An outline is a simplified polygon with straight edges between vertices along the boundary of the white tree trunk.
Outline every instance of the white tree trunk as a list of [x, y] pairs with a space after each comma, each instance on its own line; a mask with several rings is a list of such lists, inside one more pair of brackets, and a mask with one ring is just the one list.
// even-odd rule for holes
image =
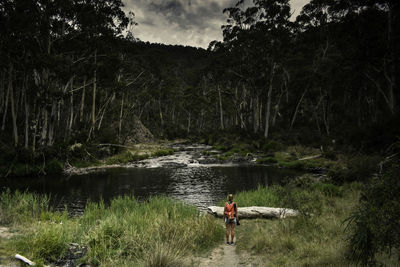
[[267, 139], [269, 134], [269, 127], [271, 103], [272, 98], [273, 82], [274, 77], [275, 73], [276, 63], [274, 62], [271, 69], [270, 80], [268, 93], [267, 98], [266, 114], [265, 127], [264, 135], [265, 139]]
[[91, 136], [95, 129], [96, 115], [95, 113], [96, 109], [96, 98], [97, 80], [97, 50], [96, 48], [94, 55], [94, 63], [95, 67], [93, 75], [93, 86], [92, 103], [91, 122], [91, 127], [89, 132], [88, 141], [91, 137]]
[[3, 115], [2, 124], [1, 130], [4, 131], [5, 127], [5, 125], [8, 109], [8, 105], [10, 88], [8, 85], [7, 89], [5, 101], [5, 106]]
[[45, 106], [43, 109], [43, 123], [42, 127], [41, 142], [42, 145], [46, 145], [45, 144], [47, 137], [48, 120], [48, 112]]
[[17, 115], [15, 109], [15, 105], [13, 89], [12, 80], [13, 67], [14, 66], [10, 65], [10, 68], [8, 86], [10, 91], [11, 109], [12, 120], [13, 126], [14, 144], [16, 147], [18, 144], [18, 132], [16, 120], [17, 120]]
[[260, 128], [260, 116], [259, 118], [260, 112], [259, 103], [259, 99], [258, 95], [254, 98], [253, 103], [253, 129], [255, 134], [258, 133], [258, 132]]
[[[40, 111], [40, 108], [38, 108], [37, 113], [35, 120], [35, 124], [34, 129], [32, 136], [32, 151], [35, 152], [36, 146], [36, 138], [37, 130], [39, 126]], [[35, 108], [34, 109], [35, 111]]]
[[54, 128], [56, 119], [56, 115], [57, 105], [56, 100], [53, 99], [52, 106], [51, 114], [50, 115], [50, 119], [48, 125], [48, 133], [47, 144], [48, 146], [52, 146], [54, 143]]
[[224, 130], [224, 123], [223, 112], [222, 103], [221, 92], [219, 84], [217, 88], [218, 88], [219, 101], [220, 117], [220, 124], [221, 130]]
[[[299, 216], [299, 212], [295, 210], [286, 208], [260, 207], [262, 206], [252, 206], [250, 207], [238, 207], [238, 215], [239, 219], [244, 218], [242, 219], [265, 218], [283, 218], [295, 216]], [[224, 207], [211, 206], [207, 208], [207, 212], [217, 217], [224, 217]]]
[[86, 77], [85, 75], [83, 87], [81, 100], [80, 113], [80, 120], [78, 121], [82, 122], [83, 118], [84, 106], [85, 98], [86, 82]]
[[307, 93], [307, 89], [306, 89], [301, 96], [300, 100], [299, 100], [297, 105], [296, 106], [294, 114], [291, 121], [289, 131], [291, 130], [293, 126], [297, 116], [298, 110], [306, 93]]
[[[25, 149], [28, 149], [29, 143], [28, 144], [29, 140], [29, 105], [27, 103], [27, 92], [25, 92], [24, 102], [25, 108], [25, 143], [24, 145]], [[25, 91], [26, 91], [26, 86], [25, 89], [24, 87]]]

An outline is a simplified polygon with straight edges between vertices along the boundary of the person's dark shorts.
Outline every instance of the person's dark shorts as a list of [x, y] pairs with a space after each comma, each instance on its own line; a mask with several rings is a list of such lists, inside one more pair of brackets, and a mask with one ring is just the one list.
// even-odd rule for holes
[[232, 219], [228, 219], [227, 217], [224, 217], [225, 224], [231, 224], [236, 225], [236, 217]]

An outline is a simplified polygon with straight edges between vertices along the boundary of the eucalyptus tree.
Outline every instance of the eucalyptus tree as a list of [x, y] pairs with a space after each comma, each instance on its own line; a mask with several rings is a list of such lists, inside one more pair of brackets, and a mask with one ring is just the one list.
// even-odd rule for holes
[[[309, 72], [304, 74], [307, 78], [311, 94], [306, 100], [311, 104], [312, 116], [315, 120], [318, 127], [321, 131], [320, 122], [324, 125], [325, 134], [329, 135], [332, 129], [331, 124], [337, 128], [347, 131], [354, 129], [354, 125], [364, 128], [379, 121], [379, 118], [387, 118], [396, 113], [396, 106], [398, 102], [396, 95], [396, 75], [395, 77], [396, 61], [392, 59], [396, 49], [389, 43], [395, 36], [392, 31], [392, 19], [391, 10], [395, 10], [396, 4], [391, 1], [347, 1], [313, 0], [305, 6], [296, 21], [298, 28], [296, 43], [301, 49], [304, 66], [308, 66]], [[307, 71], [306, 67], [300, 71]]]
[[[0, 9], [1, 36], [0, 47], [2, 63], [1, 69], [2, 85], [7, 79], [7, 86], [2, 86], [1, 95], [2, 128], [4, 131], [8, 116], [11, 112], [11, 121], [15, 146], [19, 145], [20, 125], [24, 123], [25, 147], [28, 147], [28, 135], [32, 134], [31, 145], [34, 151], [39, 137], [41, 146], [52, 146], [56, 138], [60, 138], [71, 133], [76, 116], [80, 113], [80, 121], [83, 122], [85, 97], [85, 89], [89, 84], [93, 84], [92, 99], [92, 117], [95, 118], [96, 94], [96, 88], [98, 84], [97, 69], [107, 55], [117, 57], [118, 51], [110, 51], [109, 43], [122, 33], [129, 21], [121, 9], [123, 5], [121, 0], [83, 1], [54, 1], [12, 0], [0, 2]], [[81, 101], [76, 101], [75, 96], [78, 90], [82, 90]], [[76, 112], [79, 102], [80, 112]], [[25, 119], [18, 119], [24, 115]]]
[[[251, 87], [253, 88], [253, 124], [254, 132], [258, 132], [263, 114], [265, 119], [264, 128], [264, 137], [268, 138], [270, 130], [272, 101], [277, 93], [277, 89], [288, 77], [284, 75], [285, 71], [285, 55], [290, 44], [291, 29], [289, 0], [254, 0], [250, 3], [240, 0], [235, 6], [224, 10], [228, 15], [228, 24], [223, 26], [224, 44], [232, 55], [236, 55], [242, 69], [237, 69], [240, 75], [247, 78]], [[264, 115], [261, 111], [264, 104]]]

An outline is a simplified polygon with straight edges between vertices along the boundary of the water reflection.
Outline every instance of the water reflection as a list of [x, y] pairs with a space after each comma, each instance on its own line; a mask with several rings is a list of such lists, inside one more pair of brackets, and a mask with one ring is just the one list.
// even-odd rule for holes
[[169, 194], [188, 203], [195, 205], [201, 208], [205, 208], [207, 205], [215, 203], [224, 197], [226, 190], [225, 186], [226, 184], [226, 176], [222, 174], [216, 176], [215, 168], [207, 168], [203, 167], [201, 168], [181, 168], [175, 170], [172, 176], [172, 182], [169, 186], [168, 190]]
[[58, 208], [68, 207], [72, 212], [79, 213], [83, 211], [85, 204], [88, 200], [95, 201], [102, 199], [108, 201], [116, 196], [133, 194], [137, 199], [145, 199], [152, 195], [165, 195], [170, 196], [203, 209], [225, 198], [228, 193], [236, 193], [240, 191], [253, 189], [260, 185], [268, 185], [280, 182], [283, 177], [297, 175], [296, 173], [264, 166], [246, 165], [228, 166], [204, 166], [167, 168], [163, 167], [153, 168], [132, 168], [110, 169], [103, 172], [76, 176], [49, 176], [38, 178], [25, 178], [2, 180], [1, 185], [2, 190], [7, 187], [13, 190], [29, 191], [44, 194], [52, 194], [53, 204]]

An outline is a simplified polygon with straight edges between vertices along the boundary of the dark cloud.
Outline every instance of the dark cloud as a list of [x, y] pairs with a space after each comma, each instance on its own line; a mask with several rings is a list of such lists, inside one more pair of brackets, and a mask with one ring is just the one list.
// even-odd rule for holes
[[[238, 0], [123, 0], [125, 4], [125, 10], [134, 12], [136, 16], [136, 21], [139, 25], [134, 28], [134, 35], [144, 41], [157, 42], [171, 44], [178, 44], [194, 46], [198, 46], [206, 48], [211, 40], [222, 40], [221, 27], [226, 21], [226, 17], [222, 12], [224, 8], [233, 6]], [[307, 0], [292, 0], [294, 9], [298, 12]]]

